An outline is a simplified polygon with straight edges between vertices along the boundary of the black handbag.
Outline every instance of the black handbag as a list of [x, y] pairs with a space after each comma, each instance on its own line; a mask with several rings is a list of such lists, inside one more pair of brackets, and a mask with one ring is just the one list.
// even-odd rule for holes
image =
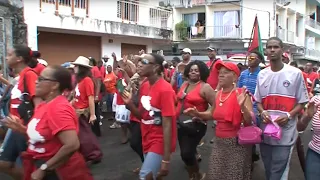
[[187, 90], [189, 86], [189, 84], [188, 84], [184, 91], [184, 92], [183, 96], [180, 101], [181, 101], [181, 108], [180, 113], [178, 119], [178, 128], [183, 131], [187, 133], [188, 134], [195, 134], [199, 132], [199, 126], [202, 124], [194, 121], [193, 122], [193, 117], [187, 115], [183, 113], [184, 109], [184, 102], [187, 95]]
[[21, 96], [21, 102], [19, 106], [18, 107], [18, 112], [20, 116], [20, 117], [24, 122], [24, 124], [28, 124], [29, 121], [33, 115], [34, 111], [34, 105], [31, 97], [30, 96], [27, 85], [27, 78], [25, 74], [23, 81], [24, 90]]

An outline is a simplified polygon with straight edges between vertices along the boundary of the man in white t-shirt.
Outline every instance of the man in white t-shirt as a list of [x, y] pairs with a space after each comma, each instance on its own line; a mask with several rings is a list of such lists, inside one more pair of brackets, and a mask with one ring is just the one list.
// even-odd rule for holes
[[298, 115], [308, 101], [308, 93], [303, 76], [300, 70], [282, 62], [283, 44], [281, 40], [276, 37], [272, 37], [267, 41], [266, 48], [267, 54], [270, 61], [270, 66], [260, 71], [257, 78], [257, 84], [255, 92], [255, 99], [257, 102], [258, 110], [262, 120], [260, 127], [265, 132], [266, 127], [273, 125], [280, 127], [281, 134], [277, 138], [263, 134], [263, 141], [260, 145], [261, 156], [265, 167], [266, 179], [269, 180], [284, 180], [288, 179], [289, 167], [292, 151], [298, 136], [297, 127], [297, 123]]

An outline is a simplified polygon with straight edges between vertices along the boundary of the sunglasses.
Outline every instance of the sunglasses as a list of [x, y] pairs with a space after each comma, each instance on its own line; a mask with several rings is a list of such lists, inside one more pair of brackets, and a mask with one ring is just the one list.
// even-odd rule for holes
[[155, 63], [148, 61], [150, 60], [145, 59], [141, 59], [142, 64], [146, 65], [151, 64], [155, 64]]
[[257, 58], [253, 56], [251, 56], [247, 59], [251, 61], [253, 60], [256, 60]]
[[50, 81], [54, 82], [58, 80], [56, 80], [47, 78], [45, 78], [41, 76], [38, 77], [38, 82], [46, 81]]

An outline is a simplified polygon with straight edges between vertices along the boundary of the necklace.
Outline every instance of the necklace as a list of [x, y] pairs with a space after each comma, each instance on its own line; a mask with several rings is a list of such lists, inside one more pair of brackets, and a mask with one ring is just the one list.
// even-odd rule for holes
[[223, 101], [222, 98], [222, 93], [223, 89], [222, 89], [220, 94], [219, 101], [220, 101], [219, 106], [222, 106], [225, 101], [229, 98], [234, 90], [233, 88], [232, 92], [231, 90], [225, 99]]

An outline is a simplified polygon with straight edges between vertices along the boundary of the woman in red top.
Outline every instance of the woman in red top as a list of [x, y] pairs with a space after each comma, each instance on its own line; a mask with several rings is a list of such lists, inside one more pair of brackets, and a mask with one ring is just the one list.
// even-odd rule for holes
[[209, 160], [209, 166], [208, 179], [213, 180], [229, 179], [246, 180], [251, 180], [251, 170], [252, 146], [248, 145], [244, 146], [238, 144], [237, 139], [237, 134], [242, 123], [247, 124], [251, 124], [253, 120], [252, 102], [250, 97], [245, 88], [243, 89], [236, 88], [236, 83], [240, 74], [240, 71], [236, 65], [232, 63], [224, 63], [220, 62], [215, 67], [219, 72], [218, 79], [222, 89], [217, 92], [215, 103], [215, 109], [204, 112], [200, 112], [193, 108], [186, 109], [184, 112], [205, 120], [210, 120], [214, 119], [217, 120], [216, 132], [216, 137], [214, 141], [211, 157]]
[[136, 117], [141, 120], [141, 129], [143, 150], [145, 158], [139, 174], [140, 179], [152, 180], [159, 176], [167, 176], [169, 169], [170, 159], [171, 153], [175, 151], [176, 143], [176, 130], [175, 93], [169, 83], [160, 76], [163, 71], [163, 68], [162, 64], [164, 60], [162, 56], [157, 54], [146, 54], [141, 61], [143, 65], [141, 69], [141, 75], [148, 79], [141, 85], [139, 95], [139, 109], [135, 106], [131, 99], [132, 96], [130, 92], [126, 91], [123, 94], [123, 99], [127, 106]]
[[95, 95], [94, 88], [94, 83], [91, 77], [91, 73], [90, 68], [93, 67], [89, 65], [89, 59], [80, 55], [76, 60], [77, 61], [70, 63], [75, 65], [75, 71], [77, 84], [75, 90], [75, 95], [73, 101], [73, 105], [76, 110], [77, 114], [79, 118], [80, 130], [79, 134], [80, 140], [80, 150], [83, 155], [88, 162], [97, 163], [101, 161], [102, 157], [102, 152], [100, 148], [99, 143], [96, 137], [92, 132], [90, 124], [93, 124], [96, 120], [95, 110], [94, 93]]
[[[23, 94], [28, 94], [31, 101], [35, 107], [41, 100], [35, 97], [35, 82], [38, 77], [36, 73], [31, 69], [36, 66], [36, 62], [32, 60], [31, 56], [32, 52], [30, 48], [26, 46], [22, 45], [15, 45], [13, 48], [8, 50], [7, 54], [6, 61], [9, 67], [12, 68], [13, 72], [18, 75], [16, 84], [13, 88], [11, 92], [10, 109], [10, 115], [14, 116], [19, 117], [19, 122], [23, 124], [27, 124], [29, 120], [29, 116], [27, 116], [31, 114], [26, 115], [27, 110], [23, 111], [23, 109], [20, 105], [23, 104], [21, 99], [23, 96]], [[26, 150], [27, 146], [26, 145], [27, 140], [25, 135], [18, 132], [13, 131], [9, 129], [6, 135], [6, 142], [2, 146], [2, 150], [0, 158], [0, 171], [8, 174], [15, 179], [21, 179], [23, 170], [17, 166], [15, 166], [15, 162], [19, 159], [20, 153]], [[23, 114], [19, 114], [18, 108], [21, 110], [25, 113]], [[24, 117], [24, 120], [20, 120], [20, 118]]]
[[[27, 151], [23, 153], [24, 176], [24, 180], [45, 179], [55, 179], [72, 180], [76, 179], [93, 180], [93, 179], [82, 155], [77, 151], [80, 146], [78, 135], [79, 127], [76, 112], [65, 96], [60, 95], [65, 90], [71, 90], [71, 76], [67, 69], [59, 66], [52, 67], [49, 67], [43, 70], [37, 81], [36, 90], [36, 95], [42, 98], [45, 102], [39, 105], [35, 110], [35, 112], [27, 127], [20, 126], [20, 131], [24, 131], [28, 135], [29, 141]], [[7, 119], [14, 124], [15, 117]]]
[[31, 55], [32, 57], [32, 59], [36, 65], [37, 66], [33, 67], [33, 69], [39, 76], [44, 69], [45, 69], [45, 65], [44, 65], [39, 62], [38, 61], [39, 58], [41, 58], [41, 53], [38, 51], [32, 51]]
[[[209, 70], [207, 66], [204, 62], [195, 60], [189, 63], [186, 67], [184, 72], [184, 76], [188, 79], [181, 87], [177, 95], [178, 99], [178, 105], [176, 111], [178, 117], [180, 116], [184, 109], [192, 108], [196, 108], [200, 112], [204, 112], [209, 108], [209, 104], [214, 106], [215, 95], [214, 91], [209, 84], [205, 83], [209, 75]], [[180, 148], [181, 153], [181, 157], [187, 167], [189, 178], [193, 178], [196, 180], [204, 179], [206, 175], [199, 172], [199, 167], [198, 162], [196, 158], [197, 151], [197, 147], [199, 143], [205, 134], [207, 129], [207, 125], [204, 121], [198, 120], [194, 122], [190, 122], [197, 132], [191, 134], [186, 127], [182, 126], [178, 127], [178, 137]]]

